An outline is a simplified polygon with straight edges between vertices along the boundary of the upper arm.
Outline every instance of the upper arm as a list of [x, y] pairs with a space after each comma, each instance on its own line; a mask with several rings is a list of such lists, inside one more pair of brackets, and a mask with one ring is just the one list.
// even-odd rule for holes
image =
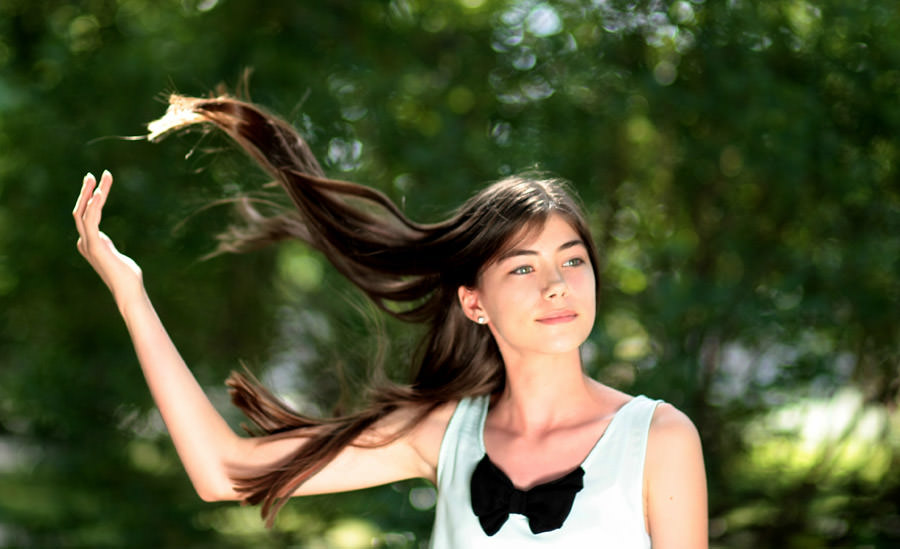
[[[442, 438], [456, 402], [439, 406], [409, 431], [385, 444], [372, 445], [400, 430], [412, 416], [413, 410], [397, 410], [361, 434], [353, 444], [347, 446], [328, 464], [302, 484], [294, 494], [298, 496], [356, 490], [412, 478], [424, 478], [435, 481], [438, 455]], [[277, 462], [296, 451], [304, 442], [305, 436], [276, 436], [247, 439], [236, 467], [243, 470], [261, 467]], [[238, 493], [225, 494], [224, 499], [238, 499]]]
[[700, 439], [696, 428], [687, 416], [668, 404], [662, 404], [656, 409], [650, 430], [645, 467], [645, 494], [648, 529], [655, 549], [705, 549], [708, 545], [708, 523], [706, 478]]

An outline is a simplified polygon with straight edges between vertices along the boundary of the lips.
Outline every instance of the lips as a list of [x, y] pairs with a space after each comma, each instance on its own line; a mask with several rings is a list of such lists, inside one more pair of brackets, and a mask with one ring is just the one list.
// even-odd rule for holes
[[548, 314], [537, 319], [537, 322], [544, 324], [555, 324], [571, 322], [578, 316], [574, 311], [568, 310], [563, 310], [561, 311], [556, 311]]

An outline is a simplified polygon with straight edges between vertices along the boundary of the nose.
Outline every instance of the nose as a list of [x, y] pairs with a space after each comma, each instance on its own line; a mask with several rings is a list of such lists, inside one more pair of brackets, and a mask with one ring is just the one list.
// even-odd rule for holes
[[566, 296], [568, 288], [564, 279], [558, 271], [555, 277], [547, 281], [546, 287], [543, 292], [545, 299], [552, 299]]

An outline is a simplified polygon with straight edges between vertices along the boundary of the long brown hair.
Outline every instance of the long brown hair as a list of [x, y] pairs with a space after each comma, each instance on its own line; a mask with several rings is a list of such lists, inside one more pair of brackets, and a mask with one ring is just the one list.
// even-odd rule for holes
[[514, 176], [495, 182], [465, 202], [452, 217], [435, 224], [420, 224], [408, 219], [386, 195], [370, 187], [349, 182], [328, 179], [305, 141], [291, 126], [254, 105], [227, 96], [196, 98], [172, 95], [166, 115], [149, 125], [151, 140], [156, 141], [171, 132], [196, 123], [210, 123], [224, 131], [285, 189], [295, 208], [265, 215], [248, 199], [239, 204], [244, 222], [220, 236], [220, 251], [244, 251], [286, 238], [300, 239], [323, 253], [341, 273], [368, 295], [385, 312], [400, 319], [425, 325], [428, 329], [415, 356], [410, 383], [401, 384], [384, 380], [371, 388], [367, 405], [362, 411], [325, 419], [306, 417], [288, 408], [251, 376], [233, 372], [227, 381], [234, 401], [264, 434], [301, 435], [305, 441], [293, 454], [264, 469], [240, 475], [235, 482], [246, 503], [262, 503], [262, 514], [270, 525], [275, 514], [296, 489], [375, 423], [397, 409], [415, 410], [411, 420], [396, 436], [408, 431], [439, 405], [466, 397], [503, 391], [505, 375], [501, 354], [489, 330], [466, 318], [457, 300], [459, 286], [476, 287], [481, 270], [532, 230], [540, 228], [550, 214], [560, 214], [572, 225], [586, 245], [595, 274], [598, 266], [593, 242], [582, 213], [563, 181], [534, 175]]

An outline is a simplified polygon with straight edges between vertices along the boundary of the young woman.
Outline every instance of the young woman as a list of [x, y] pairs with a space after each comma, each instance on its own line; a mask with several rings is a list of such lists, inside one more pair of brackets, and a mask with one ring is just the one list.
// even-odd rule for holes
[[207, 99], [173, 96], [166, 116], [150, 125], [151, 140], [194, 123], [210, 123], [225, 131], [285, 188], [296, 209], [266, 216], [247, 202], [242, 206], [246, 223], [223, 237], [222, 250], [242, 250], [283, 238], [300, 238], [318, 250], [390, 315], [428, 326], [410, 383], [374, 386], [367, 408], [346, 416], [316, 420], [292, 412], [253, 380], [236, 373], [229, 380], [234, 401], [260, 427], [261, 436], [246, 438], [236, 435], [212, 406], [163, 328], [145, 291], [140, 268], [98, 229], [113, 178], [105, 171], [99, 181], [87, 174], [73, 213], [79, 236], [77, 247], [110, 289], [131, 335], [144, 374], [192, 483], [203, 500], [239, 500], [260, 504], [269, 522], [288, 497], [351, 490], [416, 477], [429, 479], [439, 488], [432, 547], [606, 547], [707, 548], [706, 483], [699, 436], [688, 418], [669, 404], [621, 393], [584, 375], [578, 349], [592, 330], [598, 295], [597, 262], [592, 240], [581, 212], [560, 180], [513, 176], [493, 184], [466, 202], [452, 218], [426, 226], [409, 221], [383, 194], [362, 185], [327, 179], [302, 138], [285, 123], [254, 106], [225, 96]]

